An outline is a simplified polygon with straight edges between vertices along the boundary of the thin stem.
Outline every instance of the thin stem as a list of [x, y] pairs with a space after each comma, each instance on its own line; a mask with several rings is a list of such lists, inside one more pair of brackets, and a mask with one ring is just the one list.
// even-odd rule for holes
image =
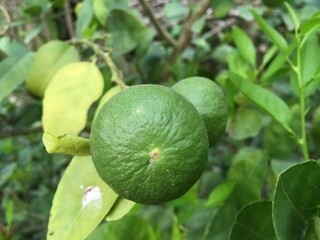
[[110, 69], [112, 74], [111, 81], [115, 82], [120, 88], [125, 88], [127, 86], [124, 82], [123, 79], [123, 75], [121, 71], [117, 67], [111, 58], [108, 52], [103, 52], [103, 56], [102, 56], [106, 62]]
[[6, 9], [1, 5], [0, 6], [0, 10], [3, 14], [6, 20], [6, 23], [4, 25], [4, 29], [0, 31], [0, 35], [4, 34], [8, 29], [9, 27], [9, 23], [10, 25], [11, 20], [10, 16]]
[[297, 58], [297, 62], [296, 71], [299, 88], [300, 96], [300, 111], [301, 131], [301, 138], [299, 142], [301, 146], [304, 160], [309, 160], [308, 146], [307, 143], [306, 125], [305, 116], [305, 107], [306, 109], [305, 102], [305, 87], [302, 79], [302, 75], [301, 50], [301, 44], [300, 37], [297, 32], [296, 37], [298, 41]]
[[77, 40], [73, 39], [71, 42], [71, 43], [76, 44], [82, 44], [86, 45], [92, 49], [98, 56], [102, 57], [110, 69], [112, 75], [111, 80], [112, 81], [116, 83], [120, 88], [124, 88], [127, 87], [123, 79], [123, 75], [121, 71], [115, 64], [111, 58], [109, 52], [105, 51], [97, 44], [95, 44], [95, 43], [85, 39], [81, 39]]
[[65, 17], [68, 33], [70, 38], [73, 39], [75, 36], [75, 32], [73, 26], [73, 20], [72, 18], [70, 5], [69, 0], [65, 0], [64, 4], [65, 12]]
[[23, 129], [14, 129], [10, 131], [8, 131], [0, 132], [0, 139], [3, 139], [18, 136], [31, 135], [29, 134], [39, 133], [43, 131], [42, 127], [33, 127], [35, 128]]
[[174, 47], [178, 44], [177, 43], [175, 39], [172, 36], [163, 26], [157, 18], [156, 18], [154, 13], [151, 7], [147, 1], [143, 0], [139, 0], [145, 11], [148, 16], [158, 32], [162, 37], [164, 39], [171, 45]]

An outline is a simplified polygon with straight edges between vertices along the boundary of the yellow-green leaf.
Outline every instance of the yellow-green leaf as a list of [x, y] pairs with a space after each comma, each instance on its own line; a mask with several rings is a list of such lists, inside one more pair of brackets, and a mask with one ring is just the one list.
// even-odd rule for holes
[[120, 219], [126, 215], [134, 206], [136, 203], [126, 199], [119, 197], [112, 208], [107, 215], [106, 218], [107, 221], [115, 221]]
[[67, 64], [79, 61], [79, 57], [78, 53], [74, 47], [66, 43], [59, 41], [51, 41], [40, 48], [36, 53], [33, 61], [29, 70], [27, 74], [26, 83], [26, 88], [32, 93], [40, 97], [43, 97], [45, 90], [52, 79], [56, 72]]
[[81, 130], [85, 127], [87, 116], [87, 112], [91, 104], [99, 98], [103, 90], [103, 78], [98, 68], [94, 63], [84, 62], [79, 62], [70, 64], [59, 70], [50, 83], [46, 91], [43, 102], [43, 116], [42, 118], [44, 131], [52, 134], [56, 136], [61, 136], [67, 134], [74, 135], [78, 135]]
[[43, 137], [43, 141], [45, 146], [48, 153], [61, 153], [74, 155], [81, 156], [87, 156], [91, 154], [90, 149], [90, 143], [89, 139], [84, 138], [72, 135], [66, 134], [62, 136], [55, 136], [52, 134], [48, 132], [44, 132]]
[[112, 207], [118, 196], [101, 180], [94, 167], [91, 157], [74, 157], [65, 172], [59, 184], [53, 200], [53, 204], [50, 213], [47, 236], [47, 240], [73, 240], [86, 239], [89, 234], [95, 229]]

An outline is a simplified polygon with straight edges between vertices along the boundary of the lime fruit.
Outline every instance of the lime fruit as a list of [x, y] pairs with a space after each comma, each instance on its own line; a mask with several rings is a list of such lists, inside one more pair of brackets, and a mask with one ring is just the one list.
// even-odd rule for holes
[[101, 98], [97, 107], [94, 115], [94, 120], [101, 109], [104, 104], [112, 97], [118, 93], [122, 90], [119, 86], [115, 86], [111, 88], [101, 97]]
[[191, 103], [171, 89], [160, 85], [137, 85], [125, 89], [115, 95], [102, 107], [93, 124], [90, 139], [91, 150], [93, 162], [101, 178], [118, 194], [123, 197], [136, 202], [146, 204], [156, 204], [172, 200], [181, 196], [189, 190], [199, 178], [205, 167], [208, 156], [208, 140], [205, 126], [200, 116], [195, 108]]
[[185, 79], [181, 80], [171, 87], [180, 94], [187, 98], [196, 108], [200, 114], [205, 124], [207, 130], [210, 146], [214, 145], [221, 138], [225, 131], [227, 123], [228, 113], [228, 107], [227, 100], [224, 95], [222, 89], [214, 82], [209, 79], [201, 77], [192, 77]]

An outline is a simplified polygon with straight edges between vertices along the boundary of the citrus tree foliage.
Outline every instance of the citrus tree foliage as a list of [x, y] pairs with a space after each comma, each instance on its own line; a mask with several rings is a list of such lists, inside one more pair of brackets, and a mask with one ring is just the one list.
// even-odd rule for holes
[[[0, 239], [138, 239], [195, 239], [226, 240], [270, 239], [289, 240], [320, 239], [320, 168], [319, 164], [320, 130], [319, 86], [320, 82], [320, 3], [316, 0], [264, 1], [206, 0], [195, 1], [63, 0], [32, 0], [26, 1], [3, 1], [0, 6], [0, 199]], [[183, 197], [158, 205], [138, 204], [117, 195], [99, 176], [92, 161], [89, 140], [92, 126], [103, 105], [126, 87], [142, 84], [157, 84], [171, 87], [181, 80], [196, 76], [211, 79], [223, 91], [228, 109], [228, 124], [220, 139], [213, 141], [208, 151], [209, 160], [199, 181]], [[193, 96], [195, 102], [203, 98]]]

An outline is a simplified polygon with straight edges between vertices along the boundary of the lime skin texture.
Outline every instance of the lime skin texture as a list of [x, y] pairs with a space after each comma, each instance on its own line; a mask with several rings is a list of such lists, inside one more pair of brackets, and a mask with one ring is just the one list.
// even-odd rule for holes
[[133, 201], [144, 204], [160, 204], [178, 198], [188, 191], [198, 180], [205, 168], [208, 157], [208, 140], [205, 126], [195, 107], [183, 97], [167, 86], [151, 85], [137, 85], [125, 89], [111, 98], [102, 108], [93, 124], [90, 139], [92, 158], [96, 169], [101, 178], [120, 196]]
[[191, 77], [179, 81], [171, 87], [180, 94], [185, 97], [195, 106], [203, 120], [205, 124], [207, 130], [209, 141], [210, 146], [215, 145], [221, 138], [225, 132], [226, 127], [228, 118], [228, 102], [220, 86], [211, 80], [203, 77]]

